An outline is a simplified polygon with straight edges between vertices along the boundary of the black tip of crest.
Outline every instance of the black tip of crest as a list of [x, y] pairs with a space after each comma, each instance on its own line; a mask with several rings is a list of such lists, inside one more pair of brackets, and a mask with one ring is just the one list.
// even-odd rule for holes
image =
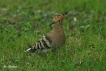
[[67, 15], [68, 13], [69, 12], [65, 12], [64, 14], [63, 12], [63, 15]]

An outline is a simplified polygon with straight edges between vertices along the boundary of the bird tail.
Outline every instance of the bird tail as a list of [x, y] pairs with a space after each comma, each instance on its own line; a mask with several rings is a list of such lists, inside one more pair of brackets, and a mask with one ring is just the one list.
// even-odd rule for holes
[[23, 52], [30, 52], [28, 51], [34, 52], [38, 49], [42, 49], [41, 50], [46, 48], [50, 48], [51, 46], [52, 41], [50, 39], [46, 34], [44, 37], [43, 35], [43, 38], [35, 43], [35, 44], [31, 46], [25, 51]]

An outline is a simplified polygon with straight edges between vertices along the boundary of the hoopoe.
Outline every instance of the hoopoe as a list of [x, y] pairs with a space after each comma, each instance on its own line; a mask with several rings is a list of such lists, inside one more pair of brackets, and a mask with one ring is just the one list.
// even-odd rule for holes
[[29, 51], [33, 52], [37, 50], [38, 49], [42, 49], [40, 50], [53, 47], [60, 47], [65, 43], [66, 39], [64, 32], [63, 25], [62, 27], [62, 22], [66, 16], [67, 14], [67, 12], [63, 13], [65, 14], [61, 14], [54, 17], [52, 23], [48, 26], [52, 26], [50, 25], [54, 24], [54, 26], [53, 30], [52, 30], [47, 34], [45, 36], [44, 35], [42, 39], [38, 41], [33, 45], [26, 50], [25, 52]]

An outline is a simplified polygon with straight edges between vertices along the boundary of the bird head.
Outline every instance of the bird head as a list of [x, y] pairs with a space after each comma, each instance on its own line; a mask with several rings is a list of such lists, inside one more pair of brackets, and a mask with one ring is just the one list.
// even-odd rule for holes
[[66, 16], [67, 16], [67, 12], [64, 13], [59, 15], [57, 15], [54, 17], [52, 23], [48, 26], [52, 26], [51, 25], [56, 23], [60, 21], [63, 21]]

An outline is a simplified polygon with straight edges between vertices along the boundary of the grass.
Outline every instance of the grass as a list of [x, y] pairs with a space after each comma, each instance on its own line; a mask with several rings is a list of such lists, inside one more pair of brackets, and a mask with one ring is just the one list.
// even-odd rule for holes
[[[83, 1], [75, 0], [57, 0], [59, 1], [49, 0], [42, 1], [34, 0], [20, 0], [16, 1], [12, 0], [2, 0], [0, 3], [0, 70], [5, 71], [56, 71], [105, 71], [106, 69], [106, 27], [105, 29], [106, 23], [106, 8], [105, 10], [106, 5], [106, 1], [104, 0], [81, 0]], [[57, 52], [52, 53], [51, 51], [46, 55], [42, 53], [34, 53], [36, 54], [24, 53], [24, 52], [28, 47], [29, 44], [32, 44], [41, 38], [43, 37], [41, 36], [47, 33], [51, 30], [48, 26], [52, 21], [52, 18], [56, 15], [67, 11], [69, 13], [67, 18], [64, 20], [63, 24], [65, 31], [67, 39], [67, 40], [64, 46]]]

